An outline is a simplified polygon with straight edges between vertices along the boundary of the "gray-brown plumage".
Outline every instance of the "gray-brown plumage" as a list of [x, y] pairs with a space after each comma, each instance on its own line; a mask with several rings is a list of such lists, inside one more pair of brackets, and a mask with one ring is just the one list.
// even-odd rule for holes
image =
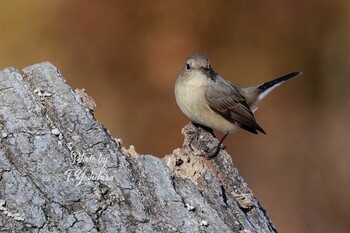
[[265, 131], [257, 124], [255, 119], [253, 113], [247, 103], [245, 98], [240, 90], [234, 86], [229, 82], [223, 79], [218, 75], [215, 82], [221, 87], [219, 89], [217, 85], [209, 85], [205, 87], [206, 90], [204, 95], [207, 103], [211, 110], [212, 110], [220, 115], [228, 121], [236, 124], [242, 128], [253, 133], [257, 133], [259, 131], [265, 134]]
[[291, 78], [298, 76], [302, 72], [294, 72], [263, 84], [241, 89], [235, 86], [230, 82], [224, 79], [212, 69], [209, 59], [205, 55], [195, 54], [187, 58], [185, 65], [180, 73], [175, 86], [175, 95], [177, 103], [184, 114], [188, 116], [192, 121], [210, 128], [219, 130], [225, 133], [225, 137], [230, 133], [235, 132], [239, 127], [253, 133], [265, 132], [257, 123], [254, 117], [253, 112], [257, 110], [260, 101], [277, 86]]

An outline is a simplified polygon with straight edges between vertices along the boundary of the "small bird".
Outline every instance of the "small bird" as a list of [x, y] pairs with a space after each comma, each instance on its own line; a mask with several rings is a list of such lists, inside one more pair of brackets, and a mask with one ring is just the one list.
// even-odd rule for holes
[[259, 102], [276, 87], [288, 80], [301, 74], [301, 72], [293, 72], [268, 82], [259, 85], [240, 89], [214, 71], [207, 56], [200, 54], [193, 54], [186, 59], [185, 65], [179, 75], [175, 85], [175, 93], [176, 101], [181, 110], [186, 116], [190, 118], [192, 122], [214, 129], [218, 130], [224, 133], [223, 137], [219, 142], [218, 146], [208, 154], [208, 159], [214, 158], [220, 150], [221, 145], [229, 133], [235, 133], [239, 127], [252, 133], [256, 134], [259, 132], [266, 134], [264, 130], [258, 125], [253, 114], [258, 108]]

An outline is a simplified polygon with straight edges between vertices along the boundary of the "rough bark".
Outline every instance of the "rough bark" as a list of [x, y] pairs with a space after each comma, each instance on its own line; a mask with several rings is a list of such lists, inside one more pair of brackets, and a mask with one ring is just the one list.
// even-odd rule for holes
[[196, 129], [191, 123], [182, 130], [185, 136], [184, 145], [163, 159], [150, 155], [138, 155], [134, 150], [122, 148], [120, 141], [113, 138], [108, 132], [95, 118], [91, 109], [95, 103], [82, 91], [74, 91], [69, 87], [56, 67], [46, 62], [25, 68], [22, 74], [14, 68], [8, 68], [0, 72], [0, 231], [5, 232], [188, 232], [276, 232], [275, 228], [243, 179], [238, 173], [226, 151], [222, 150], [216, 159], [208, 160], [202, 156], [210, 148], [216, 145], [217, 141], [211, 134], [200, 128]]

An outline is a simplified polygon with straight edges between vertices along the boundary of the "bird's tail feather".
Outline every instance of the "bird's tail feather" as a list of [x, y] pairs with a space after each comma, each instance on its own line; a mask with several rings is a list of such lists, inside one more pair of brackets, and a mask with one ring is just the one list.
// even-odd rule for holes
[[261, 93], [258, 98], [260, 102], [260, 100], [261, 100], [267, 95], [275, 88], [284, 82], [292, 78], [299, 76], [303, 72], [293, 72], [278, 78], [271, 81], [266, 82], [258, 86], [257, 88], [260, 92]]

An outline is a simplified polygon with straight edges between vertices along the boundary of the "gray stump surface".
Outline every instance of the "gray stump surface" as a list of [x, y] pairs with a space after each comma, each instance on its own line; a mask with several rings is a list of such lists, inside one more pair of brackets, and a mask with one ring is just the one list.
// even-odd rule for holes
[[22, 74], [14, 68], [8, 68], [0, 72], [0, 232], [7, 232], [190, 232], [276, 232], [275, 228], [243, 179], [238, 173], [226, 151], [221, 151], [217, 158], [209, 160], [202, 156], [206, 150], [215, 146], [218, 141], [209, 133], [201, 129], [196, 130], [192, 124], [188, 124], [182, 131], [185, 136], [184, 145], [163, 159], [150, 155], [139, 155], [133, 150], [123, 148], [94, 117], [92, 109], [94, 102], [83, 90], [73, 91], [67, 84], [57, 68], [47, 62], [25, 68]]

